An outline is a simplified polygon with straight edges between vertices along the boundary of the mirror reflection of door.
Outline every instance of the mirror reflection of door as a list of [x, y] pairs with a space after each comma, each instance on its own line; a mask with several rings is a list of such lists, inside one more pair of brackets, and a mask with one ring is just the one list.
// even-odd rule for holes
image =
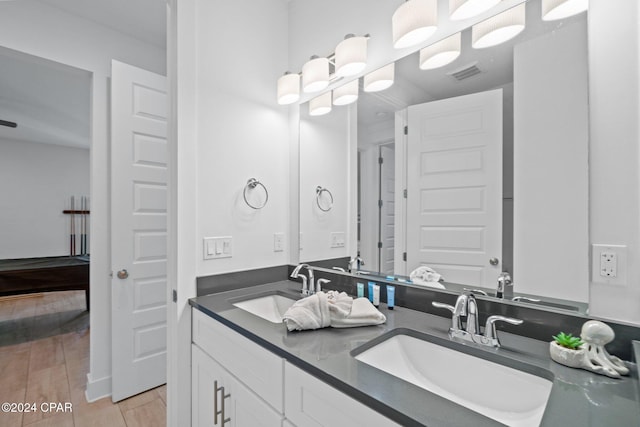
[[491, 265], [490, 258], [501, 258], [502, 244], [502, 89], [479, 93], [411, 106], [408, 110], [407, 190], [407, 262], [409, 271], [421, 266], [431, 267], [443, 275], [446, 281], [474, 286], [492, 286], [500, 272], [501, 265]]
[[394, 275], [394, 231], [395, 223], [394, 216], [395, 194], [395, 144], [392, 139], [365, 147], [361, 147], [359, 154], [358, 176], [359, 188], [358, 214], [359, 222], [359, 243], [358, 250], [365, 263], [363, 270], [386, 275]]

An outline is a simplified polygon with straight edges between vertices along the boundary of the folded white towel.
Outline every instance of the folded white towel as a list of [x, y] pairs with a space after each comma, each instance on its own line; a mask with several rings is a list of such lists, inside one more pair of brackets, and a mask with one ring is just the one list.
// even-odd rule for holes
[[384, 314], [377, 310], [367, 298], [362, 297], [352, 300], [351, 309], [347, 316], [336, 316], [332, 311], [331, 320], [331, 327], [338, 328], [356, 327], [381, 324], [386, 322], [386, 318]]
[[320, 292], [300, 300], [293, 304], [284, 315], [284, 321], [289, 331], [298, 330], [317, 329], [330, 326], [338, 328], [372, 325], [380, 324], [386, 322], [386, 317], [373, 306], [368, 299], [363, 298], [353, 299], [343, 292], [331, 291], [326, 293]]

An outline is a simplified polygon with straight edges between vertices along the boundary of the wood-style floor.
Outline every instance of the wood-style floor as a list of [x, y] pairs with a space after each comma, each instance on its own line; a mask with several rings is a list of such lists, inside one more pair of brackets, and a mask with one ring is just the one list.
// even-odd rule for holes
[[[166, 386], [159, 387], [115, 404], [107, 397], [92, 403], [86, 401], [85, 394], [87, 375], [89, 368], [89, 334], [88, 321], [82, 319], [81, 313], [84, 309], [84, 291], [50, 292], [49, 293], [17, 298], [0, 298], [0, 404], [6, 402], [36, 404], [36, 412], [18, 413], [0, 412], [0, 427], [30, 426], [67, 427], [103, 426], [111, 427], [166, 426]], [[47, 402], [62, 403], [60, 410], [42, 411], [42, 404]], [[70, 403], [71, 411], [64, 411], [64, 403]]]

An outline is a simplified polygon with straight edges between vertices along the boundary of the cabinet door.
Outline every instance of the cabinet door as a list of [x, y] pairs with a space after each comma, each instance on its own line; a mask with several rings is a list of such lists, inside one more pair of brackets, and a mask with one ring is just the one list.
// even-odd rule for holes
[[283, 359], [270, 352], [259, 345], [196, 309], [193, 309], [193, 342], [197, 345], [235, 377], [279, 412], [283, 413]]
[[220, 421], [214, 419], [214, 411], [220, 402], [215, 386], [216, 382], [219, 387], [223, 386], [224, 370], [204, 353], [199, 347], [192, 345], [192, 427], [204, 427], [221, 426]]
[[337, 426], [364, 427], [377, 426], [375, 427], [399, 426], [394, 422], [345, 394], [294, 366], [289, 363], [285, 363], [285, 414], [288, 420], [299, 427], [311, 426], [315, 427], [322, 426], [333, 427]]
[[219, 364], [205, 353], [197, 345], [192, 345], [192, 426], [197, 427], [281, 427], [283, 416], [274, 410], [270, 406], [237, 380]]

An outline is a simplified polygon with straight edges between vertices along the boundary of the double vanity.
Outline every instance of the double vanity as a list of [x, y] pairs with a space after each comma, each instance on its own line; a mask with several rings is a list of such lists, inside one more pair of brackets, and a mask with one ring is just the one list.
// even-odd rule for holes
[[[327, 328], [313, 331], [288, 332], [281, 319], [287, 308], [300, 296], [301, 284], [287, 279], [264, 284], [214, 293], [192, 299], [193, 324], [192, 349], [192, 425], [280, 426], [335, 425], [470, 426], [585, 426], [631, 426], [640, 423], [640, 402], [637, 370], [633, 364], [630, 377], [612, 379], [557, 364], [549, 358], [549, 342], [502, 331], [493, 332], [501, 346], [490, 345], [448, 336], [457, 328], [455, 312], [453, 322], [446, 310], [436, 315], [399, 306], [391, 311], [382, 303], [379, 310], [388, 318], [384, 325], [344, 329]], [[469, 305], [469, 300], [458, 296], [456, 303]]]

